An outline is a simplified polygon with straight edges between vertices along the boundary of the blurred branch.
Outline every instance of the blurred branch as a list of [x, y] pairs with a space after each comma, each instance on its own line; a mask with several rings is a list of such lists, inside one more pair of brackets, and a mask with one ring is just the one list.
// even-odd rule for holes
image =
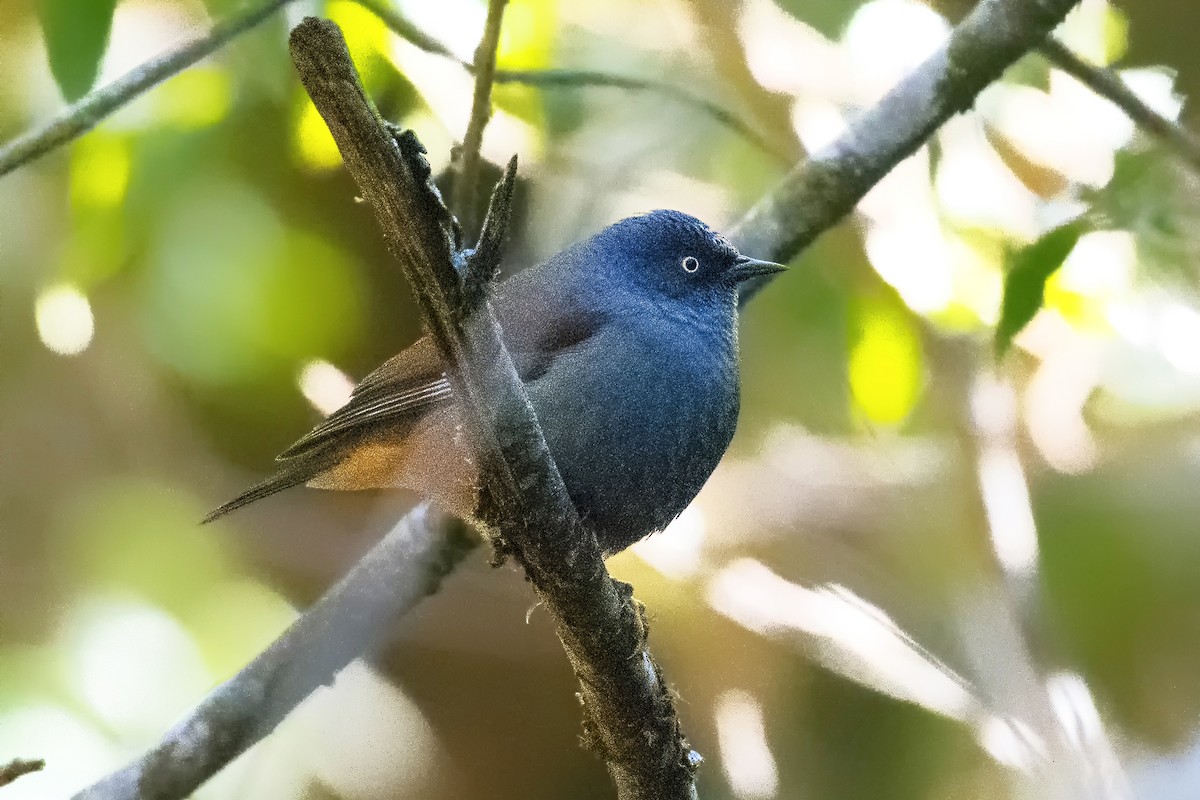
[[1135, 94], [1116, 73], [1111, 70], [1089, 64], [1056, 39], [1050, 36], [1037, 49], [1047, 59], [1065, 72], [1070, 74], [1097, 94], [1117, 105], [1127, 116], [1146, 132], [1159, 139], [1195, 170], [1200, 171], [1200, 137], [1180, 124], [1160, 114], [1150, 107]]
[[[263, 5], [246, 10], [217, 24], [205, 35], [194, 38], [135, 69], [110, 85], [89, 93], [48, 123], [22, 134], [0, 147], [0, 177], [85, 134], [118, 109], [138, 96], [218, 50], [239, 34], [251, 29], [294, 0], [271, 0]], [[735, 114], [719, 105], [678, 87], [649, 79], [614, 75], [596, 71], [568, 69], [542, 70], [494, 70], [493, 83], [511, 83], [540, 88], [571, 88], [604, 87], [654, 91], [700, 110], [769, 153], [784, 159], [782, 154]], [[354, 0], [380, 18], [391, 31], [423, 51], [451, 59], [470, 72], [474, 72], [474, 65], [460, 59], [443, 44], [419, 29], [397, 12], [384, 0]]]
[[270, 0], [265, 3], [248, 8], [217, 24], [205, 35], [196, 37], [136, 68], [109, 85], [89, 93], [42, 127], [29, 131], [0, 147], [0, 177], [5, 174], [83, 135], [122, 106], [162, 81], [180, 72], [221, 48], [231, 39], [261, 23], [292, 0]]
[[743, 11], [742, 4], [721, 0], [691, 0], [690, 5], [701, 29], [701, 41], [712, 56], [719, 72], [738, 98], [742, 107], [749, 109], [775, 145], [768, 145], [764, 138], [755, 135], [748, 138], [759, 143], [766, 151], [778, 155], [790, 166], [803, 156], [803, 149], [792, 122], [792, 108], [795, 98], [785, 93], [768, 90], [759, 83], [750, 70], [746, 50], [738, 35], [738, 20]]
[[[769, 142], [746, 122], [728, 109], [678, 86], [646, 78], [618, 75], [587, 69], [566, 68], [531, 70], [515, 70], [496, 68], [493, 75], [494, 84], [518, 84], [542, 89], [561, 88], [613, 88], [655, 92], [697, 109], [762, 149], [789, 164], [795, 159]], [[475, 65], [459, 58], [443, 44], [421, 31], [396, 11], [384, 0], [355, 0], [358, 4], [375, 14], [395, 34], [422, 51], [453, 60], [469, 72], [475, 73]]]
[[278, 639], [230, 679], [216, 688], [182, 721], [166, 734], [160, 743], [132, 763], [76, 795], [76, 800], [171, 800], [186, 797], [221, 768], [271, 732], [293, 708], [320, 686], [329, 683], [344, 666], [377, 643], [388, 626], [437, 589], [442, 579], [478, 544], [460, 525], [420, 506], [402, 519], [352, 570], [301, 616]]
[[40, 771], [45, 768], [45, 761], [41, 759], [14, 759], [0, 768], [0, 787], [5, 786], [26, 775]]
[[[773, 191], [757, 202], [730, 233], [741, 249], [777, 261], [789, 261], [850, 212], [864, 195], [902, 160], [916, 151], [950, 117], [969, 108], [979, 93], [1025, 53], [1038, 46], [1079, 0], [981, 0], [938, 50], [883, 97], [878, 104], [859, 115], [842, 136], [794, 168]], [[742, 294], [743, 304], [767, 283], [766, 277], [745, 285]]]
[[480, 163], [480, 152], [484, 130], [492, 114], [491, 94], [496, 68], [496, 58], [504, 10], [509, 0], [488, 0], [488, 11], [483, 34], [474, 54], [471, 70], [475, 77], [471, 113], [463, 141], [455, 154], [456, 178], [454, 187], [457, 215], [468, 236], [475, 236], [477, 227], [476, 196]]
[[[458, 248], [453, 220], [432, 184], [422, 145], [410, 131], [393, 138], [366, 97], [337, 26], [311, 17], [292, 31], [290, 48], [302, 81], [330, 129], [348, 169], [376, 213], [386, 241], [413, 286], [428, 332], [443, 354], [465, 428], [479, 462], [481, 481], [477, 516], [488, 525], [500, 551], [516, 557], [552, 618], [581, 686], [587, 744], [605, 760], [623, 800], [686, 798], [694, 796], [693, 771], [699, 758], [682, 737], [671, 694], [645, 646], [646, 628], [627, 585], [614, 582], [607, 572], [595, 537], [580, 521], [552, 459], [483, 292], [463, 285], [456, 265], [461, 262], [476, 282], [496, 271], [516, 162], [512, 162], [494, 195], [479, 246], [469, 255]], [[472, 263], [481, 257], [495, 263]]]
[[514, 83], [543, 89], [556, 88], [613, 88], [654, 92], [695, 108], [779, 160], [791, 165], [794, 159], [778, 147], [774, 145], [733, 112], [718, 104], [674, 85], [640, 77], [626, 76], [584, 69], [563, 68], [536, 70], [511, 70], [497, 69], [494, 82], [498, 84]]

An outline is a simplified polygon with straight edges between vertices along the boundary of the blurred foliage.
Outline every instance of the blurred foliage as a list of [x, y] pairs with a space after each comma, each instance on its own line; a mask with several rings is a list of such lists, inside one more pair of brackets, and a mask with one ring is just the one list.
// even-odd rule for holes
[[85, 94], [92, 86], [99, 72], [100, 61], [105, 51], [117, 0], [91, 0], [81, 3], [74, 0], [38, 0], [38, 14], [52, 72], [66, 100], [74, 101]]
[[1015, 254], [1005, 277], [1003, 300], [994, 338], [994, 347], [997, 358], [1002, 358], [1008, 351], [1016, 334], [1030, 322], [1043, 305], [1046, 283], [1061, 266], [1087, 228], [1085, 221], [1076, 220], [1053, 229], [1042, 236], [1038, 241]]
[[[1198, 179], [1115, 110], [1039, 58], [1024, 59], [866, 198], [853, 219], [823, 237], [745, 311], [742, 325], [743, 415], [733, 450], [694, 506], [673, 528], [611, 561], [648, 605], [655, 645], [704, 765], [700, 793], [709, 798], [1061, 797], [1076, 765], [1116, 770], [1138, 797], [1173, 800], [1194, 795], [1200, 692], [1196, 438], [1200, 396], [1200, 213]], [[134, 102], [80, 140], [0, 180], [0, 756], [47, 757], [47, 770], [4, 789], [14, 798], [63, 797], [142, 750], [210, 687], [245, 663], [348, 567], [412, 501], [399, 493], [294, 491], [209, 528], [195, 525], [203, 512], [269, 469], [271, 457], [319, 419], [313, 406], [344, 390], [333, 375], [361, 376], [420, 335], [419, 319], [403, 281], [288, 61], [285, 31], [300, 13], [325, 13], [342, 25], [369, 92], [385, 116], [418, 130], [439, 173], [466, 124], [471, 78], [452, 61], [415, 50], [353, 0], [299, 3]], [[498, 86], [483, 153], [494, 163], [521, 154], [521, 208], [505, 270], [520, 269], [626, 214], [675, 206], [725, 229], [781, 178], [799, 141], [813, 151], [925, 55], [971, 3], [898, 1], [511, 0], [499, 52], [500, 68], [590, 70], [657, 81], [721, 105], [770, 143], [769, 151], [669, 93], [565, 84]], [[579, 749], [575, 679], [518, 573], [475, 563], [395, 631], [374, 672], [357, 667], [199, 793], [198, 798], [608, 797], [603, 767]], [[239, 0], [14, 3], [0, 18], [0, 131], [15, 132], [51, 117], [70, 100], [242, 8]], [[1200, 56], [1190, 39], [1196, 3], [1087, 0], [1059, 34], [1090, 62], [1109, 65], [1164, 114], [1200, 93]], [[482, 0], [394, 0], [394, 10], [468, 60], [484, 20]], [[1019, 723], [1039, 735], [1068, 711], [1116, 755], [1078, 748], [1037, 768], [1021, 761]], [[935, 701], [907, 645], [875, 650], [899, 629], [930, 650], [976, 707]], [[751, 559], [791, 588], [756, 578], [733, 594], [746, 603], [770, 589], [756, 622], [717, 601], [723, 579]], [[987, 616], [993, 594], [1012, 617]]]

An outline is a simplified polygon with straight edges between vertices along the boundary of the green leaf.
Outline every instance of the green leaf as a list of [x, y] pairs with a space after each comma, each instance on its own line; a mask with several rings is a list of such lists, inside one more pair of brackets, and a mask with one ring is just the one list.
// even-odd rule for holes
[[1005, 280], [1000, 319], [995, 332], [994, 348], [997, 359], [1002, 358], [1010, 348], [1013, 339], [1032, 319], [1043, 304], [1046, 281], [1058, 270], [1088, 226], [1083, 219], [1077, 219], [1050, 230], [1037, 241], [1015, 254]]
[[106, 48], [117, 0], [39, 0], [38, 11], [46, 44], [51, 71], [67, 102], [74, 102], [90, 90], [98, 74], [100, 62]]

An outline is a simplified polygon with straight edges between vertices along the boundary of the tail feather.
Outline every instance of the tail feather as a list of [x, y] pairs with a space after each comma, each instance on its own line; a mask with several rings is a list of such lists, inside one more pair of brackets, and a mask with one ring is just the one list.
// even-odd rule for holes
[[212, 511], [202, 519], [201, 524], [206, 524], [234, 510], [268, 496], [284, 490], [304, 483], [312, 477], [306, 471], [298, 470], [283, 471], [265, 480], [252, 486], [243, 493]]

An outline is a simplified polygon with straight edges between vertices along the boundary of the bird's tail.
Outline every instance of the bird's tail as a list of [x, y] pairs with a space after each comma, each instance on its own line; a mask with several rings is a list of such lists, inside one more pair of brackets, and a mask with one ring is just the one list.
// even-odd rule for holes
[[284, 470], [261, 482], [252, 486], [240, 495], [210, 512], [202, 519], [201, 524], [206, 524], [232, 511], [273, 494], [304, 483], [312, 477], [305, 470]]

